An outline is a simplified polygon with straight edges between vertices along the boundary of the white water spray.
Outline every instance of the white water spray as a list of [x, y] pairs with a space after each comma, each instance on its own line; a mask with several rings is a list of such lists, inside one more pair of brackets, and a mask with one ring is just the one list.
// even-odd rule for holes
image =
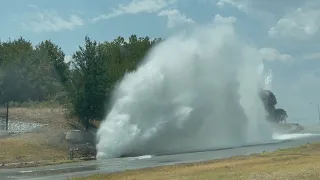
[[265, 79], [265, 88], [263, 89], [268, 90], [270, 90], [271, 92], [272, 88], [272, 82], [274, 77], [273, 73], [274, 72], [270, 69]]
[[278, 140], [288, 140], [301, 139], [309, 137], [318, 136], [320, 135], [320, 134], [304, 133], [287, 134], [280, 134], [274, 133], [273, 138], [273, 139]]
[[263, 64], [257, 49], [246, 44], [238, 38], [232, 26], [225, 24], [218, 26], [199, 28], [189, 33], [182, 34], [169, 38], [152, 49], [142, 65], [136, 71], [125, 76], [114, 92], [114, 104], [99, 129], [97, 135], [98, 142], [97, 147], [97, 158], [111, 158], [126, 155], [142, 155], [149, 154], [156, 155], [170, 153], [177, 153], [239, 146], [256, 143], [264, 143], [272, 139], [272, 131], [265, 118], [265, 112], [257, 91], [265, 85], [262, 70]]

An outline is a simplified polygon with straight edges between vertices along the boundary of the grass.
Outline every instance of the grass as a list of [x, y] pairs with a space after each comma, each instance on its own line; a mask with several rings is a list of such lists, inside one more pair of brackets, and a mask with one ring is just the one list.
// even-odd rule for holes
[[86, 177], [72, 179], [75, 180], [164, 180], [162, 179], [171, 180], [274, 180], [318, 180], [320, 176], [320, 144], [309, 144], [296, 148], [286, 149], [268, 153], [264, 153], [247, 156], [239, 156], [230, 158], [199, 163], [186, 164], [171, 166], [167, 166], [128, 171], [118, 173], [106, 174], [102, 174]]
[[33, 167], [47, 165], [51, 165], [76, 162], [87, 160], [89, 158], [76, 158], [76, 157], [72, 160], [68, 160], [68, 151], [65, 147], [53, 146], [48, 142], [43, 139], [42, 134], [28, 133], [21, 137], [12, 137], [0, 139], [0, 168], [12, 168], [29, 167]]
[[[7, 137], [0, 137], [0, 166], [5, 163], [5, 167], [18, 165], [19, 167], [26, 166], [32, 166], [42, 164], [53, 164], [65, 162], [68, 156], [68, 148], [69, 144], [65, 141], [65, 133], [72, 127], [67, 123], [74, 120], [67, 117], [67, 112], [62, 106], [56, 106], [46, 102], [41, 103], [29, 102], [28, 105], [11, 106], [9, 109], [9, 123], [14, 121], [40, 123], [45, 125], [40, 131], [18, 134]], [[29, 164], [25, 162], [31, 162]]]
[[60, 159], [64, 159], [68, 156], [65, 150], [56, 148], [53, 148], [49, 145], [47, 145], [41, 140], [37, 143], [14, 137], [12, 137], [8, 138], [0, 139], [0, 163], [13, 163], [17, 162], [34, 161], [39, 161], [53, 159], [59, 160]]
[[[69, 116], [68, 112], [64, 107], [53, 102], [31, 102], [19, 103], [11, 102], [9, 109], [9, 123], [21, 122], [30, 123], [39, 123], [45, 125], [36, 131], [25, 133], [20, 133], [12, 135], [0, 137], [0, 168], [25, 167], [59, 164], [80, 161], [84, 160], [79, 157], [85, 156], [82, 151], [76, 151], [74, 155], [74, 161], [67, 160], [68, 156], [68, 149], [74, 147], [73, 144], [65, 140], [65, 134], [68, 130], [73, 129], [72, 123], [73, 124], [77, 122], [76, 118]], [[5, 113], [6, 108], [0, 108], [0, 115]]]
[[12, 108], [20, 107], [21, 108], [57, 108], [62, 106], [60, 104], [53, 101], [44, 101], [40, 102], [34, 101], [29, 101], [25, 102], [9, 102], [9, 107]]

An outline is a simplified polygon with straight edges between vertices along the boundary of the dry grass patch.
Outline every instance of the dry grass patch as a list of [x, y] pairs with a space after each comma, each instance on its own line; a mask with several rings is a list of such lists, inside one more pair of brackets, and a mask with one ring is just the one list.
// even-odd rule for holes
[[318, 180], [320, 176], [320, 144], [309, 144], [298, 148], [294, 148], [276, 151], [276, 152], [257, 154], [249, 156], [239, 156], [230, 158], [199, 163], [187, 164], [172, 166], [168, 166], [138, 170], [128, 171], [103, 175], [104, 174], [81, 178], [76, 178], [73, 180], [164, 180], [162, 179], [169, 180], [306, 180], [304, 179], [313, 180]]
[[34, 143], [35, 142], [26, 141], [22, 139], [14, 138], [3, 138], [5, 139], [0, 139], [0, 163], [14, 163], [33, 161], [54, 160], [59, 160], [66, 159], [67, 155], [66, 151], [62, 149], [54, 148], [42, 142]]
[[66, 110], [60, 107], [49, 108], [47, 107], [13, 107], [9, 109], [9, 123], [13, 121], [26, 122], [45, 124], [41, 129], [35, 132], [31, 132], [27, 133], [17, 134], [13, 136], [0, 138], [0, 165], [3, 163], [22, 163], [30, 161], [48, 161], [52, 162], [61, 161], [65, 161], [68, 155], [68, 144], [65, 140], [65, 133], [72, 127], [67, 123], [73, 120], [66, 117]]

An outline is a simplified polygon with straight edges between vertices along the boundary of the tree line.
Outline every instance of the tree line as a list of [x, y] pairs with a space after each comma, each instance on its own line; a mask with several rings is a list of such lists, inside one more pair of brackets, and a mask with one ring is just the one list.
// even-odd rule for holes
[[[70, 62], [65, 62], [65, 55], [63, 51], [60, 47], [49, 40], [45, 40], [34, 46], [31, 42], [26, 40], [21, 37], [16, 40], [0, 41], [0, 103], [14, 102], [38, 101], [36, 102], [52, 101], [63, 105], [67, 107], [72, 115], [77, 116], [81, 121], [85, 123], [89, 120], [102, 120], [105, 115], [105, 111], [109, 104], [112, 92], [117, 82], [127, 73], [134, 71], [142, 61], [149, 49], [162, 40], [161, 38], [153, 39], [147, 37], [138, 37], [132, 34], [127, 41], [123, 37], [119, 37], [111, 41], [97, 42], [85, 36], [85, 44], [74, 53]], [[268, 119], [274, 121], [283, 121], [287, 115], [283, 109], [275, 109], [276, 99], [273, 93], [263, 90], [260, 96], [269, 114]]]

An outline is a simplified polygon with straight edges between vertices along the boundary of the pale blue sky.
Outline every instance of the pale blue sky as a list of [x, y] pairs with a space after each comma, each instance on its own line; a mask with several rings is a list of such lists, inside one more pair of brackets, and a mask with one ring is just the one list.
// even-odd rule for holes
[[314, 0], [191, 0], [98, 0], [92, 1], [84, 0], [51, 1], [47, 0], [1, 0], [0, 31], [0, 40], [22, 36], [35, 44], [48, 38], [62, 47], [66, 54], [72, 54], [84, 41], [85, 34], [99, 41], [111, 40], [119, 36], [127, 37], [133, 33], [139, 36], [166, 37], [173, 33], [184, 29], [195, 24], [205, 24], [212, 23], [215, 17], [234, 24], [239, 35], [248, 42], [255, 45], [265, 56], [265, 65], [273, 70], [274, 76], [273, 90], [278, 98], [279, 105], [288, 111], [290, 118], [306, 118], [310, 121], [317, 121], [316, 107], [308, 102], [312, 101], [320, 104], [320, 47], [318, 43], [320, 39], [319, 27], [320, 23], [320, 0]]

